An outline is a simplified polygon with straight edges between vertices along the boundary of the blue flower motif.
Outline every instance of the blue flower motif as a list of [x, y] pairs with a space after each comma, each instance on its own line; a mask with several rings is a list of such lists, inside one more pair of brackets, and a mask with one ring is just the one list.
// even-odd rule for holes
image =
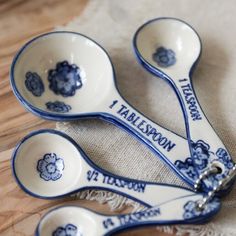
[[48, 102], [45, 104], [48, 110], [60, 113], [66, 113], [70, 111], [72, 109], [70, 105], [65, 104], [64, 102], [56, 101], [54, 102]]
[[209, 160], [210, 153], [209, 149], [210, 149], [209, 145], [204, 142], [205, 141], [199, 140], [195, 143], [192, 143], [192, 158], [188, 158], [183, 162], [179, 160], [178, 159], [175, 163], [176, 167], [186, 176], [189, 177], [194, 180], [197, 180], [198, 177], [201, 172], [207, 167]]
[[219, 159], [224, 165], [225, 167], [226, 165], [228, 169], [232, 169], [234, 165], [234, 164], [231, 159], [228, 153], [225, 149], [221, 148], [219, 148], [216, 153], [216, 154]]
[[192, 148], [192, 152], [193, 164], [198, 168], [196, 169], [202, 170], [206, 168], [208, 164], [210, 155], [210, 146], [208, 144], [201, 140], [199, 140], [195, 143], [193, 143], [191, 144]]
[[165, 47], [160, 47], [156, 49], [156, 51], [152, 56], [154, 61], [161, 67], [166, 67], [164, 68], [174, 65], [176, 63], [175, 52], [173, 50], [164, 48]]
[[210, 154], [209, 148], [210, 150], [210, 148], [208, 144], [201, 140], [199, 140], [195, 143], [192, 143], [192, 158], [188, 158], [183, 162], [179, 160], [176, 161], [175, 164], [178, 169], [180, 169], [183, 174], [195, 180], [197, 179], [199, 175], [208, 165]]
[[63, 61], [58, 63], [57, 62], [56, 69], [49, 70], [48, 75], [49, 87], [54, 93], [58, 95], [62, 95], [64, 97], [72, 96], [75, 94], [76, 90], [82, 87], [82, 83], [81, 78], [79, 73], [80, 71], [77, 65], [73, 64], [71, 66], [67, 61]]
[[193, 162], [192, 158], [188, 158], [184, 161], [186, 162], [183, 162], [179, 160], [176, 161], [175, 164], [178, 169], [182, 171], [181, 172], [186, 176], [189, 177], [194, 180], [196, 180], [198, 177], [198, 173], [197, 173], [193, 164]]
[[199, 216], [201, 213], [202, 212], [197, 209], [197, 203], [194, 201], [191, 201], [187, 202], [184, 206], [184, 213], [183, 218], [186, 219], [190, 219], [194, 217]]
[[[179, 160], [175, 161], [175, 166], [186, 176], [194, 180], [194, 181], [198, 179], [200, 174], [202, 174], [208, 167], [209, 163], [214, 161], [214, 159], [212, 159], [214, 153], [210, 151], [210, 146], [202, 140], [198, 140], [198, 141], [194, 143], [193, 141], [191, 144], [192, 152], [192, 156], [191, 158], [187, 158], [184, 162]], [[202, 189], [209, 191], [213, 189], [214, 187], [218, 186], [219, 180], [220, 180], [226, 177], [229, 170], [233, 168], [234, 164], [231, 159], [228, 153], [225, 149], [221, 148], [219, 148], [216, 153], [217, 159], [218, 160], [226, 167], [226, 171], [224, 173], [211, 175], [207, 176], [207, 179], [204, 180], [204, 184], [202, 187]]]
[[27, 89], [31, 92], [32, 92], [33, 95], [38, 97], [41, 96], [44, 91], [44, 85], [41, 78], [40, 77], [37, 73], [33, 72], [27, 72], [25, 76], [26, 80], [25, 81], [25, 85]]
[[62, 158], [56, 157], [58, 156], [54, 153], [48, 153], [44, 155], [43, 159], [38, 160], [37, 166], [37, 170], [40, 174], [40, 177], [46, 181], [53, 180], [51, 181], [55, 181], [61, 178], [63, 170], [64, 170], [64, 162]]
[[61, 227], [61, 226], [56, 229], [53, 233], [53, 236], [79, 236], [83, 234], [78, 234], [78, 231], [76, 226], [72, 224], [68, 224], [64, 227]]
[[187, 220], [190, 219], [203, 215], [207, 214], [219, 208], [220, 203], [218, 199], [214, 199], [205, 206], [204, 209], [200, 210], [197, 207], [197, 202], [193, 201], [188, 201], [184, 206], [184, 211], [183, 218]]

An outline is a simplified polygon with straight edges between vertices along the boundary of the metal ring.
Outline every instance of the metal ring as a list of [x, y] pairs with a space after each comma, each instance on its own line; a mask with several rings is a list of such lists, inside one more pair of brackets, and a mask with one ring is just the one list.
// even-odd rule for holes
[[233, 168], [229, 171], [228, 175], [223, 179], [219, 181], [217, 186], [213, 188], [213, 190], [208, 192], [207, 196], [205, 196], [202, 200], [198, 202], [197, 207], [198, 210], [203, 210], [206, 204], [210, 202], [210, 201], [216, 195], [214, 194], [223, 188], [231, 181], [236, 177], [236, 164], [234, 164]]
[[194, 185], [194, 188], [196, 192], [200, 187], [200, 185], [203, 180], [204, 179], [208, 176], [212, 174], [214, 174], [218, 173], [218, 170], [216, 166], [212, 166], [199, 175], [199, 177], [196, 181]]

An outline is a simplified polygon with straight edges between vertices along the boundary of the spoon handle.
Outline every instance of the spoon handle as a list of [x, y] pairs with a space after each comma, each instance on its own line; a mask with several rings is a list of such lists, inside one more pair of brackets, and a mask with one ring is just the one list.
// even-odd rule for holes
[[234, 164], [231, 158], [224, 145], [208, 121], [204, 113], [201, 108], [189, 78], [182, 78], [184, 79], [179, 79], [175, 86], [175, 89], [179, 98], [184, 115], [185, 119], [187, 136], [188, 136], [190, 150], [191, 152], [191, 160], [188, 160], [182, 163], [181, 167], [186, 169], [190, 162], [194, 165], [196, 169], [199, 176], [203, 174], [204, 172], [209, 170], [210, 172], [215, 170], [214, 177], [203, 179], [206, 187], [211, 189], [217, 186], [219, 180], [226, 177], [231, 169], [233, 168]]
[[167, 202], [161, 205], [142, 211], [131, 214], [120, 215], [111, 217], [102, 217], [102, 224], [104, 232], [102, 235], [112, 235], [116, 232], [127, 229], [136, 227], [152, 225], [159, 225], [182, 224], [191, 224], [204, 223], [208, 220], [219, 211], [220, 205], [219, 200], [215, 199], [207, 205], [205, 207], [203, 210], [199, 210], [197, 205], [200, 200], [202, 196], [194, 194], [196, 195], [187, 196]]
[[178, 187], [178, 186], [164, 184], [160, 184], [142, 181], [135, 180], [127, 178], [114, 175], [106, 171], [101, 169], [94, 164], [90, 162], [88, 166], [83, 165], [83, 169], [81, 175], [85, 178], [80, 180], [80, 186], [83, 181], [85, 188], [100, 189], [117, 193], [133, 200], [142, 204], [147, 207], [151, 207], [173, 199], [182, 197], [188, 195], [194, 194], [194, 192], [188, 189]]
[[136, 137], [149, 147], [157, 156], [162, 158], [186, 183], [193, 187], [195, 179], [191, 177], [196, 175], [196, 173], [186, 174], [186, 170], [179, 169], [176, 165], [180, 162], [185, 162], [190, 156], [189, 148], [187, 140], [171, 131], [166, 129], [150, 120], [142, 114], [136, 110], [129, 104], [117, 93], [112, 95], [109, 100], [105, 102], [105, 103], [101, 109], [101, 113], [104, 119], [119, 126]]

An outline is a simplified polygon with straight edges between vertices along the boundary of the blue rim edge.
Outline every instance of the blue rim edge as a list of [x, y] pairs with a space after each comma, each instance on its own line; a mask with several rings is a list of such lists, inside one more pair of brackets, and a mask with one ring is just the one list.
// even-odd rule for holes
[[[16, 97], [25, 108], [32, 113], [38, 117], [50, 120], [59, 121], [70, 121], [79, 119], [90, 118], [98, 118], [109, 122], [119, 127], [120, 127], [128, 133], [135, 137], [143, 143], [152, 150], [155, 154], [158, 154], [165, 163], [167, 163], [170, 168], [186, 183], [192, 188], [194, 187], [194, 181], [184, 175], [176, 168], [174, 164], [169, 161], [164, 155], [156, 151], [154, 148], [150, 147], [149, 142], [145, 137], [138, 137], [133, 133], [137, 132], [131, 127], [128, 128], [125, 123], [112, 115], [108, 113], [102, 113], [98, 112], [90, 113], [84, 113], [77, 115], [68, 115], [64, 114], [64, 115], [47, 112], [37, 108], [37, 107], [33, 106], [22, 97], [15, 84], [14, 79], [14, 71], [15, 65], [19, 57], [26, 47], [30, 45], [31, 43], [39, 38], [52, 34], [63, 33], [75, 34], [86, 38], [90, 40], [95, 43], [99, 47], [100, 47], [107, 56], [111, 64], [112, 68], [114, 85], [118, 93], [121, 97], [132, 109], [136, 110], [132, 105], [127, 102], [125, 98], [121, 95], [119, 91], [116, 83], [116, 79], [114, 67], [110, 57], [107, 52], [102, 46], [92, 39], [82, 34], [76, 32], [68, 31], [54, 31], [56, 32], [51, 32], [40, 35], [32, 39], [25, 44], [18, 52], [14, 58], [11, 66], [10, 75], [10, 79], [12, 90]], [[151, 121], [163, 128], [180, 137], [186, 139], [178, 134], [158, 124], [152, 120], [148, 118]], [[145, 118], [147, 118], [142, 112], [138, 112]]]
[[[173, 20], [175, 20], [181, 22], [185, 24], [193, 30], [196, 34], [199, 40], [200, 44], [200, 51], [198, 56], [191, 66], [189, 73], [190, 83], [195, 97], [201, 110], [209, 124], [214, 131], [218, 137], [220, 140], [220, 138], [204, 112], [202, 108], [196, 95], [196, 93], [191, 79], [194, 71], [198, 63], [202, 53], [202, 43], [201, 39], [199, 35], [193, 27], [184, 21], [177, 18], [169, 17], [162, 17], [158, 18], [155, 18], [146, 22], [137, 29], [134, 35], [132, 43], [133, 43], [133, 48], [135, 56], [140, 65], [142, 66], [149, 72], [153, 75], [158, 77], [166, 81], [173, 89], [176, 95], [180, 105], [183, 113], [186, 130], [187, 140], [188, 140], [189, 148], [192, 157], [191, 141], [189, 125], [187, 121], [187, 112], [183, 102], [181, 96], [177, 90], [175, 85], [171, 78], [166, 74], [150, 64], [148, 61], [143, 58], [138, 49], [137, 44], [137, 38], [140, 31], [147, 25], [155, 21], [168, 19]], [[228, 188], [229, 189], [224, 189], [219, 191], [217, 194], [221, 195], [225, 195], [226, 194], [230, 191], [233, 184], [232, 182], [230, 187], [230, 184]], [[203, 185], [201, 191], [210, 191]], [[222, 140], [221, 140], [223, 144], [224, 144]]]
[[[120, 232], [124, 230], [130, 230], [134, 228], [138, 228], [146, 226], [159, 225], [181, 224], [204, 224], [206, 223], [213, 218], [220, 209], [221, 205], [214, 211], [213, 211], [209, 214], [203, 215], [205, 216], [207, 215], [207, 218], [205, 218], [201, 216], [196, 217], [195, 220], [186, 220], [166, 221], [161, 221], [157, 223], [156, 221], [151, 221], [144, 223], [138, 222], [139, 225], [138, 226], [134, 224], [129, 226], [127, 229], [127, 226], [122, 226], [111, 231], [104, 235], [108, 236], [118, 232]], [[41, 219], [37, 225], [35, 232], [35, 236], [40, 236], [40, 234], [39, 230], [42, 220], [43, 220], [51, 213], [61, 208], [65, 208], [76, 207], [88, 210], [101, 216], [109, 217], [111, 215], [102, 214], [100, 213], [85, 207], [70, 205], [67, 205], [63, 206], [59, 206], [49, 210]], [[122, 214], [120, 215], [124, 215], [126, 214]]]
[[[46, 197], [33, 193], [24, 186], [20, 181], [16, 173], [15, 162], [19, 150], [22, 144], [33, 136], [44, 133], [55, 134], [61, 136], [74, 145], [85, 161], [93, 168], [98, 171], [106, 174], [112, 177], [118, 178], [134, 182], [143, 183], [150, 185], [156, 185], [156, 183], [152, 182], [134, 180], [129, 178], [118, 176], [111, 173], [97, 166], [85, 153], [82, 149], [71, 137], [64, 133], [63, 132], [51, 129], [40, 129], [42, 130], [37, 130], [30, 133], [23, 138], [16, 146], [13, 152], [11, 160], [12, 168], [12, 172], [15, 179], [17, 183], [23, 191], [30, 195], [31, 196], [43, 199], [55, 199], [62, 198], [66, 196], [71, 195], [83, 190], [93, 189], [95, 188], [99, 190], [107, 190], [107, 188], [99, 187], [100, 186], [94, 187], [87, 187], [79, 188], [68, 193], [52, 197]], [[121, 191], [112, 190], [108, 190], [111, 191], [115, 193], [120, 194], [124, 196], [142, 204], [147, 207], [152, 207], [152, 206], [142, 201], [124, 193]], [[157, 184], [163, 186], [168, 186], [178, 188], [180, 188], [179, 186], [169, 184], [159, 183]], [[187, 188], [183, 187], [180, 187], [183, 189], [188, 190], [190, 195], [192, 191], [192, 193], [195, 194], [195, 192]]]

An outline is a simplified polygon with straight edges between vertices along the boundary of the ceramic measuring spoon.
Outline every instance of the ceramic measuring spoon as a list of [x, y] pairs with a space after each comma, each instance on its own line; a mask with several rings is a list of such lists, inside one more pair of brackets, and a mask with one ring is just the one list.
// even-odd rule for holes
[[[175, 186], [162, 184], [158, 184], [130, 179], [114, 175], [100, 168], [94, 164], [73, 139], [64, 133], [54, 130], [46, 129], [36, 131], [29, 134], [20, 141], [13, 153], [12, 162], [13, 173], [20, 187], [27, 193], [35, 197], [51, 199], [62, 197], [66, 195], [72, 194], [85, 189], [98, 189], [111, 191], [123, 195], [149, 207], [180, 197], [194, 194], [193, 191]], [[204, 195], [198, 195], [202, 197]]]
[[[179, 136], [155, 123], [136, 110], [122, 98], [116, 87], [115, 79], [115, 75], [112, 63], [107, 53], [101, 46], [91, 39], [81, 34], [70, 32], [61, 32], [59, 31], [41, 35], [33, 39], [23, 46], [14, 59], [11, 68], [11, 83], [13, 91], [18, 99], [28, 110], [42, 118], [65, 121], [91, 117], [97, 117], [113, 123], [122, 128], [139, 139], [164, 160], [189, 184], [193, 187], [197, 174], [192, 170], [186, 170], [175, 167], [180, 162], [185, 162], [190, 155], [187, 140]], [[186, 173], [191, 171], [191, 175], [187, 175]]]
[[[135, 34], [133, 40], [134, 50], [140, 63], [150, 72], [159, 77], [166, 80], [171, 86], [177, 94], [184, 115], [188, 140], [191, 153], [191, 157], [178, 165], [179, 169], [188, 169], [189, 165], [193, 165], [198, 174], [200, 179], [196, 180], [195, 188], [199, 188], [201, 180], [212, 187], [217, 186], [219, 180], [226, 177], [231, 169], [233, 168], [234, 164], [226, 148], [211, 126], [203, 112], [195, 94], [191, 80], [191, 75], [195, 65], [199, 58], [201, 51], [201, 42], [199, 36], [191, 26], [180, 20], [172, 18], [157, 18], [146, 23], [139, 28]], [[204, 180], [207, 176], [210, 175], [210, 179]], [[211, 176], [212, 173], [215, 177]]]
[[188, 196], [161, 204], [161, 205], [142, 211], [131, 214], [111, 216], [112, 215], [103, 215], [81, 207], [69, 206], [60, 207], [52, 210], [45, 215], [38, 224], [35, 235], [40, 236], [47, 236], [51, 235], [56, 236], [62, 235], [81, 236], [91, 236], [112, 235], [119, 231], [126, 230], [131, 228], [152, 225], [189, 224], [203, 223], [209, 219], [218, 212], [220, 204], [216, 199], [206, 206], [205, 210], [199, 212], [196, 208], [196, 202], [200, 199], [196, 196]]

